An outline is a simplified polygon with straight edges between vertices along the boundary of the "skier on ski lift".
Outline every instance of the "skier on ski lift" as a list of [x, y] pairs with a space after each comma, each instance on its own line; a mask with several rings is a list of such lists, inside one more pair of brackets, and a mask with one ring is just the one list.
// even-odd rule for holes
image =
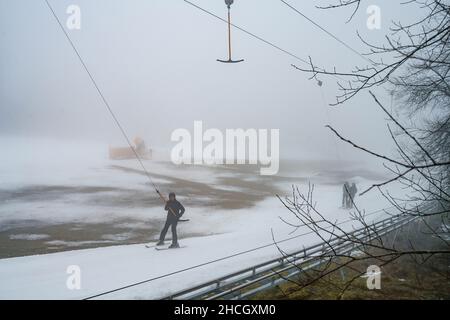
[[178, 221], [185, 211], [185, 209], [181, 203], [176, 200], [176, 196], [174, 192], [169, 193], [169, 199], [166, 203], [165, 210], [168, 211], [166, 221], [160, 235], [159, 241], [156, 246], [164, 245], [165, 236], [170, 226], [171, 226], [172, 236], [172, 243], [169, 248], [179, 248], [177, 233], [176, 229]]

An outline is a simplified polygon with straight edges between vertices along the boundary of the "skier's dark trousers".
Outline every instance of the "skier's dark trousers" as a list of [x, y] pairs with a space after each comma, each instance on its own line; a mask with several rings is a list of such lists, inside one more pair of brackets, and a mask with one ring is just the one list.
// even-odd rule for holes
[[165, 237], [169, 227], [171, 227], [172, 235], [172, 243], [171, 248], [175, 248], [179, 247], [178, 242], [177, 233], [176, 229], [179, 218], [184, 214], [185, 210], [182, 204], [178, 201], [176, 199], [175, 193], [169, 193], [169, 200], [166, 202], [165, 209], [167, 211], [167, 215], [166, 222], [161, 232], [160, 236], [159, 241], [156, 245], [163, 245]]

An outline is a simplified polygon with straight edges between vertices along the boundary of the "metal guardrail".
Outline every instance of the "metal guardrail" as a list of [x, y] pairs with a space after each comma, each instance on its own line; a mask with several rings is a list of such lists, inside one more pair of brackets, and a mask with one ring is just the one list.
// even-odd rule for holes
[[347, 254], [358, 249], [362, 245], [358, 241], [368, 241], [375, 236], [382, 236], [400, 228], [415, 219], [415, 217], [398, 215], [392, 216], [369, 225], [364, 226], [342, 235], [337, 236], [325, 243], [319, 243], [275, 259], [270, 260], [218, 278], [184, 290], [172, 294], [162, 299], [186, 299], [203, 300], [226, 299], [245, 299], [259, 292], [274, 286], [302, 272], [318, 266], [328, 260], [323, 258], [321, 259], [313, 255], [332, 251], [328, 249], [331, 245], [336, 253], [343, 254]]

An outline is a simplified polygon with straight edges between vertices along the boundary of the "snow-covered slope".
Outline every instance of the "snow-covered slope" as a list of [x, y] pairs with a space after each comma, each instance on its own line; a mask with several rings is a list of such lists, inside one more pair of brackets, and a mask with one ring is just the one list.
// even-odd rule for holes
[[[242, 171], [203, 167], [175, 168], [160, 162], [148, 162], [149, 170], [160, 174], [154, 179], [159, 185], [172, 187], [182, 185], [187, 194], [195, 194], [195, 199], [190, 199], [182, 193], [180, 199], [190, 204], [186, 214], [190, 221], [179, 225], [180, 243], [187, 247], [177, 250], [156, 251], [139, 244], [114, 246], [4, 259], [0, 259], [0, 299], [80, 299], [148, 279], [155, 279], [144, 284], [103, 296], [100, 298], [157, 298], [281, 255], [273, 244], [272, 231], [277, 241], [298, 235], [299, 237], [282, 243], [283, 249], [289, 252], [318, 242], [318, 238], [307, 232], [306, 226], [296, 230], [281, 220], [298, 223], [278, 199], [265, 189], [279, 190], [281, 194], [290, 194], [291, 184], [297, 184], [303, 189], [305, 180], [310, 174], [304, 167], [291, 178], [288, 171], [283, 173], [283, 177], [263, 178]], [[58, 157], [51, 156], [55, 149], [55, 142], [14, 141], [0, 140], [8, 155], [0, 159], [1, 196], [5, 199], [0, 205], [0, 226], [5, 227], [13, 219], [20, 221], [34, 219], [43, 223], [53, 223], [79, 221], [86, 223], [108, 220], [113, 221], [115, 217], [127, 215], [136, 219], [147, 220], [154, 219], [155, 225], [159, 225], [162, 211], [159, 202], [149, 206], [131, 199], [130, 205], [114, 205], [110, 203], [97, 203], [112, 192], [121, 195], [130, 190], [134, 193], [144, 192], [147, 198], [151, 197], [147, 178], [138, 172], [139, 166], [134, 160], [119, 163], [129, 171], [110, 169], [115, 165], [108, 160], [98, 145], [85, 146], [69, 145], [64, 147], [58, 146]], [[316, 184], [314, 192], [318, 210], [330, 219], [340, 221], [348, 220], [350, 211], [338, 208], [341, 202], [342, 188], [340, 178], [334, 181]], [[368, 213], [375, 212], [369, 219], [379, 219], [384, 213], [376, 211], [389, 206], [386, 200], [374, 191], [356, 199], [357, 205]], [[54, 246], [56, 241], [65, 240], [52, 238], [45, 234], [27, 234], [22, 231], [9, 237], [10, 248], [14, 248], [14, 241], [48, 241], [48, 246]], [[220, 206], [212, 206], [207, 202], [212, 196], [207, 190], [214, 192], [213, 202], [219, 200], [223, 192], [231, 192], [231, 198], [244, 203], [247, 196], [257, 196], [248, 204], [229, 209], [227, 204]], [[116, 188], [120, 191], [106, 191], [97, 198], [91, 198], [90, 193], [80, 193], [64, 194], [68, 187], [82, 188], [87, 186], [102, 188]], [[67, 271], [71, 265], [79, 266], [81, 273], [81, 290], [70, 290], [66, 283], [70, 275]], [[50, 187], [53, 191], [46, 193], [22, 192], [29, 186], [39, 186]], [[374, 182], [364, 177], [352, 176], [352, 181], [357, 181], [360, 191]], [[245, 254], [238, 253], [265, 245], [270, 246]], [[99, 232], [98, 241], [110, 241], [103, 234]], [[319, 166], [317, 175], [326, 177], [326, 167], [322, 173]], [[347, 222], [344, 227], [351, 228], [353, 222]], [[61, 197], [53, 198], [55, 189]], [[64, 250], [73, 249], [70, 242]], [[198, 235], [186, 238], [185, 234]], [[235, 257], [222, 259], [230, 255]]]
[[[148, 279], [155, 279], [147, 283], [99, 297], [103, 299], [154, 299], [247, 267], [281, 255], [274, 245], [252, 252], [225, 259], [221, 258], [267, 244], [272, 244], [271, 228], [273, 229], [277, 241], [296, 235], [300, 237], [282, 243], [281, 247], [288, 252], [320, 241], [303, 226], [296, 233], [289, 235], [292, 229], [278, 219], [278, 214], [289, 220], [277, 201], [267, 201], [259, 207], [236, 220], [234, 226], [236, 231], [217, 235], [182, 239], [180, 241], [184, 248], [173, 250], [158, 251], [140, 244], [71, 251], [51, 254], [22, 257], [0, 260], [0, 299], [79, 299]], [[71, 290], [65, 285], [68, 278], [67, 268], [72, 265], [79, 266], [81, 271], [81, 290]], [[347, 210], [336, 209], [335, 217], [343, 222], [347, 217]], [[374, 219], [380, 218], [383, 214], [379, 212], [370, 216]], [[342, 227], [351, 228], [353, 222], [346, 222]], [[206, 265], [200, 265], [219, 259], [220, 260]], [[181, 270], [196, 267], [187, 271]]]

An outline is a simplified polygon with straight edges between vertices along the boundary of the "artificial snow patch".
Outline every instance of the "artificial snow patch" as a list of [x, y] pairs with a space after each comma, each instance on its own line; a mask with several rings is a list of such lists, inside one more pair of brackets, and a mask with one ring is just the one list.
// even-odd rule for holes
[[114, 242], [109, 240], [89, 241], [69, 241], [57, 240], [53, 240], [51, 241], [47, 241], [46, 244], [52, 246], [58, 246], [73, 247], [77, 247], [85, 245], [100, 244], [105, 244], [112, 243]]
[[128, 233], [112, 234], [107, 234], [102, 236], [102, 239], [114, 241], [121, 241], [129, 239], [133, 236], [133, 233], [126, 232]]
[[9, 239], [14, 240], [31, 240], [29, 241], [36, 240], [40, 240], [49, 238], [50, 236], [46, 234], [13, 234], [9, 236]]

